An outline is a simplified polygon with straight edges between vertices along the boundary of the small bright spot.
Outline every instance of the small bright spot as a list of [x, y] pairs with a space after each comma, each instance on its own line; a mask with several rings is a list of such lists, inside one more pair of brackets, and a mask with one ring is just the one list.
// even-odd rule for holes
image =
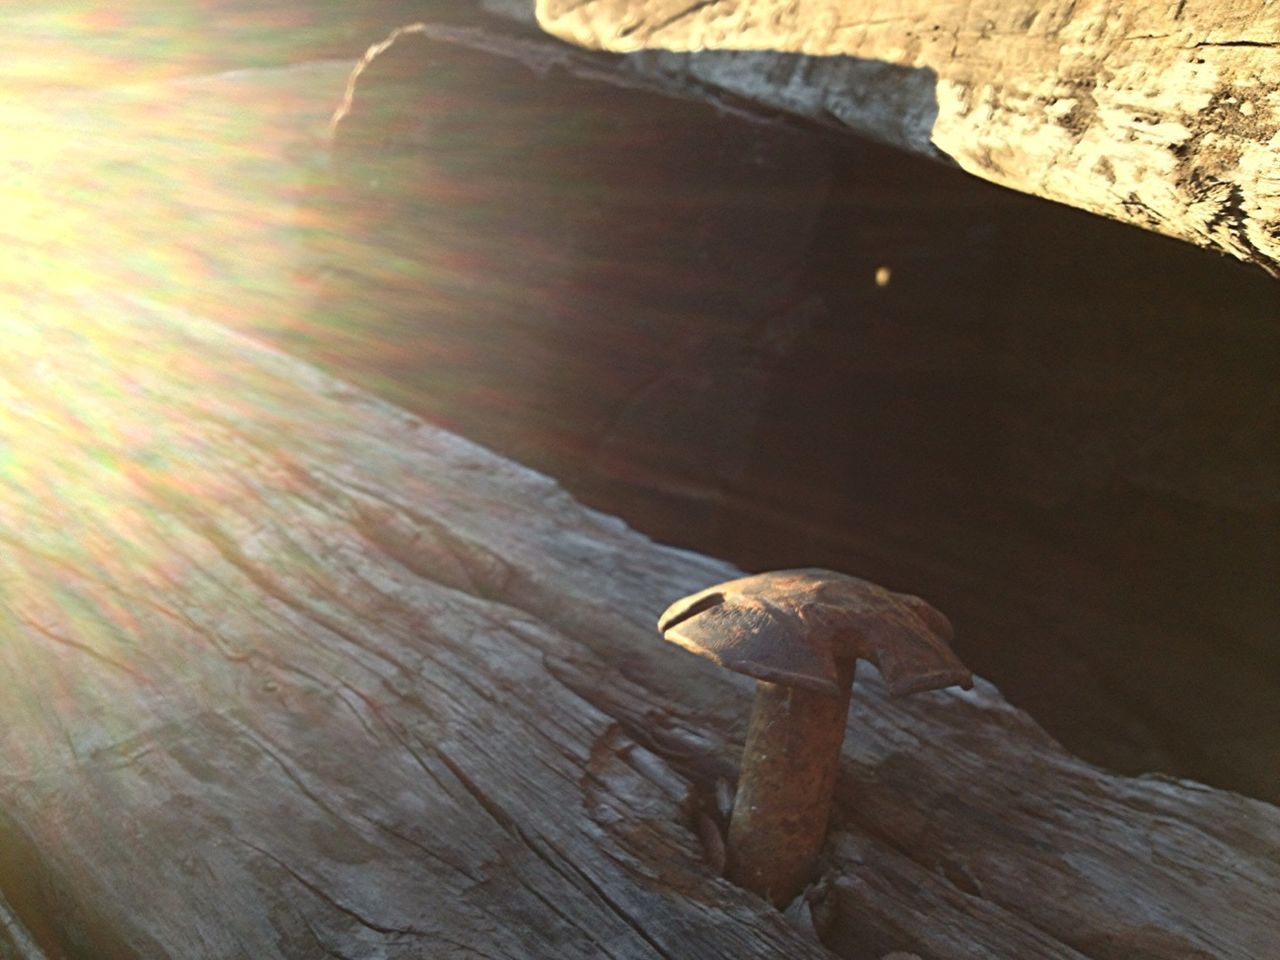
[[877, 286], [883, 288], [889, 285], [891, 278], [891, 269], [887, 266], [879, 266], [875, 272], [874, 278]]

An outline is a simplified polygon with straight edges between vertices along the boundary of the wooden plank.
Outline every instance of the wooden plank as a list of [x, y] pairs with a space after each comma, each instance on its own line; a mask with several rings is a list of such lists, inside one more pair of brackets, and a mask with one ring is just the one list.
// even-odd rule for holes
[[[571, 48], [545, 35], [517, 38], [490, 23], [485, 29], [411, 28], [362, 64], [335, 132], [336, 163], [312, 183], [309, 223], [322, 327], [283, 342], [431, 419], [563, 480], [576, 495], [666, 539], [756, 568], [816, 562], [925, 590], [961, 625], [964, 655], [1072, 750], [1121, 773], [1160, 770], [1276, 802], [1280, 746], [1280, 672], [1265, 649], [1263, 625], [1280, 617], [1280, 504], [1275, 367], [1280, 361], [1280, 285], [1244, 264], [989, 184], [944, 165], [803, 125], [724, 109], [712, 91], [683, 88], [687, 101], [619, 88], [636, 80], [636, 59]], [[888, 287], [876, 283], [879, 266], [893, 265]]]
[[[0, 887], [28, 941], [60, 957], [821, 957], [827, 950], [777, 911], [713, 875], [696, 831], [698, 800], [734, 773], [751, 687], [657, 640], [652, 621], [671, 599], [737, 572], [721, 562], [658, 545], [569, 498], [555, 483], [286, 357], [173, 307], [100, 290], [6, 302], [0, 403], [5, 484], [0, 485], [0, 665], [8, 681], [0, 715]], [[904, 950], [931, 957], [1268, 957], [1280, 921], [1280, 809], [1189, 784], [1108, 776], [1066, 755], [989, 685], [889, 702], [873, 672], [857, 683], [823, 908], [826, 944], [850, 958]], [[25, 957], [9, 923], [10, 953]]]
[[870, 136], [934, 156], [941, 152], [978, 177], [1196, 243], [1280, 274], [1280, 14], [1269, 1], [1115, 4], [1105, 0], [1040, 4], [999, 0], [833, 4], [824, 0], [724, 0], [691, 4], [676, 0], [538, 0], [537, 15], [543, 28], [576, 44], [615, 51], [703, 51], [679, 64], [657, 59], [655, 71], [683, 70], [693, 77], [808, 115], [837, 119]]
[[[818, 956], [780, 917], [714, 910], [680, 892], [708, 881], [690, 831], [680, 822], [681, 783], [658, 763], [631, 756], [609, 718], [589, 708], [547, 668], [566, 641], [535, 606], [568, 558], [612, 565], [636, 537], [570, 503], [551, 482], [194, 319], [96, 295], [79, 301], [86, 317], [18, 339], [5, 379], [10, 483], [5, 486], [4, 629], [4, 847], [21, 851], [30, 869], [4, 877], [24, 913], [48, 918], [55, 954], [124, 957], [435, 955], [583, 956], [744, 955], [747, 950]], [[474, 537], [506, 528], [537, 503], [527, 541], [513, 552]], [[633, 600], [615, 628], [647, 634]], [[333, 447], [363, 436], [369, 456]], [[558, 504], [575, 515], [569, 529], [558, 526]]]

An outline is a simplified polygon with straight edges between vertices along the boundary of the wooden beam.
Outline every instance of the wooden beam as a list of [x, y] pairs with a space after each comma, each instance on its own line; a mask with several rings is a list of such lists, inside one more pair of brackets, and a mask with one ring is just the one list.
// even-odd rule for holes
[[[1267, 0], [1117, 4], [1102, 0], [1037, 4], [1009, 0], [860, 2], [834, 3], [827, 0], [538, 0], [537, 15], [543, 28], [578, 45], [616, 51], [741, 51], [684, 67], [702, 79], [813, 116], [838, 118], [864, 134], [926, 153], [941, 152], [977, 176], [1207, 247], [1280, 274], [1280, 9]], [[818, 59], [797, 64], [795, 55]], [[888, 63], [908, 70], [885, 71]]]
[[659, 640], [653, 622], [670, 600], [738, 573], [725, 563], [657, 544], [573, 500], [554, 482], [198, 316], [134, 296], [97, 289], [92, 295], [31, 294], [3, 303], [0, 676], [0, 956], [285, 958], [469, 956], [670, 958], [880, 956], [899, 950], [937, 958], [1266, 957], [1280, 925], [1280, 809], [1192, 784], [1110, 776], [1066, 754], [989, 684], [890, 701], [874, 672], [858, 678], [815, 924], [799, 924], [716, 875], [703, 844], [716, 779], [734, 780], [752, 685]]

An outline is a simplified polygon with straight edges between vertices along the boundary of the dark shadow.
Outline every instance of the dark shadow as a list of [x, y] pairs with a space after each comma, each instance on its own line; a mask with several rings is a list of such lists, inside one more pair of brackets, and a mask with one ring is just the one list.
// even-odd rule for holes
[[911, 68], [881, 61], [842, 56], [820, 57], [764, 51], [710, 50], [692, 53], [651, 50], [620, 57], [621, 70], [648, 77], [665, 78], [687, 96], [702, 86], [705, 98], [739, 96], [750, 111], [758, 114], [762, 108], [774, 108], [785, 114], [810, 118], [841, 133], [858, 132], [882, 143], [941, 160], [946, 158], [932, 143], [932, 131], [938, 115], [936, 71], [925, 67]]
[[1176, 242], [989, 185], [943, 164], [797, 122], [699, 86], [738, 70], [743, 94], [782, 110], [819, 73], [835, 126], [861, 111], [898, 114], [901, 143], [915, 143], [937, 116], [931, 74], [844, 59], [647, 52], [626, 60], [579, 53], [505, 55], [420, 36], [368, 72], [349, 119], [339, 126], [332, 171], [316, 180], [310, 224], [320, 293], [313, 325], [293, 332], [290, 349], [323, 361], [426, 416], [561, 479], [573, 492], [662, 539], [728, 557], [748, 568], [824, 564], [923, 595], [954, 616], [960, 653], [1075, 751], [1121, 771], [1161, 770], [1272, 798], [1280, 745], [1280, 663], [1272, 628], [1280, 619], [1280, 389], [1280, 286], [1258, 272]]

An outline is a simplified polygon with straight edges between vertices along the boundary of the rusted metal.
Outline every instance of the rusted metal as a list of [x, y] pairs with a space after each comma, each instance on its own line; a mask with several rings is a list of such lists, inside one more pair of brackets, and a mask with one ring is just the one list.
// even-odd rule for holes
[[958, 684], [971, 687], [971, 674], [948, 647], [953, 631], [946, 617], [917, 597], [895, 593], [858, 578], [818, 568], [759, 574], [710, 587], [673, 604], [658, 621], [665, 638], [759, 682], [728, 834], [726, 876], [781, 907], [788, 903], [810, 882], [827, 830], [857, 659], [875, 663], [893, 696]]
[[842, 693], [834, 696], [784, 684], [759, 682], [743, 758], [739, 787], [729, 830], [726, 871], [728, 879], [784, 907], [813, 879], [812, 871], [826, 835], [846, 723], [855, 661], [846, 658], [839, 665]]
[[762, 573], [713, 586], [674, 603], [659, 620], [659, 628], [670, 641], [733, 670], [761, 680], [839, 695], [837, 660], [844, 658], [864, 659], [874, 663], [894, 696], [957, 684], [968, 687], [972, 676], [948, 646], [954, 632], [947, 618], [920, 598], [891, 591], [855, 576], [812, 568]]

